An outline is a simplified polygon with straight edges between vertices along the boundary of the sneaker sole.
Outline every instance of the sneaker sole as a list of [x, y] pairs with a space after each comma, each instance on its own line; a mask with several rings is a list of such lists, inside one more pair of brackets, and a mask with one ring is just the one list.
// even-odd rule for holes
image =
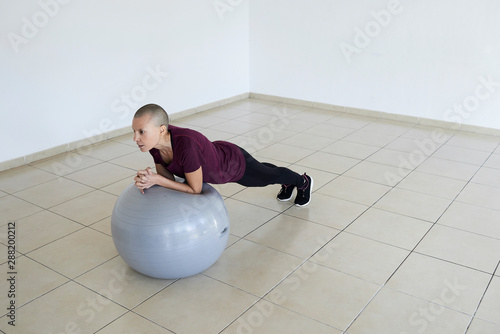
[[310, 197], [308, 202], [304, 204], [300, 205], [302, 204], [295, 204], [295, 206], [299, 207], [303, 207], [308, 205], [311, 201], [312, 197], [312, 193], [314, 184], [313, 179], [314, 178], [310, 177], [311, 178], [310, 193]]
[[285, 202], [291, 200], [293, 196], [293, 192], [292, 194], [289, 198], [285, 199], [283, 199], [277, 198], [278, 201]]

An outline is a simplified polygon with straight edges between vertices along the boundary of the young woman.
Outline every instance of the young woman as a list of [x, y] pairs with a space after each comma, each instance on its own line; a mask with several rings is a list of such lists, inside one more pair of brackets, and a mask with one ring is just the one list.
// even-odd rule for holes
[[[135, 186], [143, 192], [155, 184], [168, 188], [189, 193], [197, 194], [201, 192], [203, 183], [223, 184], [231, 181], [247, 187], [261, 187], [273, 184], [282, 184], [281, 189], [276, 198], [281, 201], [291, 200], [294, 188], [298, 188], [295, 200], [296, 206], [304, 206], [310, 203], [313, 184], [313, 180], [309, 175], [296, 173], [287, 168], [259, 162], [243, 149], [232, 143], [225, 141], [216, 141], [212, 142], [199, 132], [189, 129], [169, 125], [169, 118], [164, 109], [155, 104], [149, 104], [140, 108], [134, 116], [132, 126], [134, 133], [134, 140], [142, 152], [150, 151], [156, 166], [156, 174], [149, 167], [144, 170], [139, 170], [135, 179]], [[185, 179], [186, 183], [176, 182], [174, 175]]]

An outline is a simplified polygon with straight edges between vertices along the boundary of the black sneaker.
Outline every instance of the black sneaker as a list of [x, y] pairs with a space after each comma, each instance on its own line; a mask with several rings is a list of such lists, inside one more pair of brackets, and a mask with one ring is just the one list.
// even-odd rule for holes
[[305, 206], [309, 204], [311, 200], [311, 194], [313, 187], [313, 181], [312, 177], [309, 176], [304, 173], [303, 176], [306, 180], [306, 182], [303, 187], [299, 188], [298, 187], [297, 195], [295, 199], [295, 205], [300, 207]]
[[293, 185], [282, 185], [282, 187], [277, 196], [277, 199], [280, 201], [287, 201], [291, 199], [295, 186]]

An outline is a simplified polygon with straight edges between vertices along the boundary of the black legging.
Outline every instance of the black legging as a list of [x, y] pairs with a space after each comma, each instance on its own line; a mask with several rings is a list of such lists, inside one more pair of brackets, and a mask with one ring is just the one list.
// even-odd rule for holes
[[244, 186], [251, 187], [262, 187], [273, 184], [281, 184], [292, 185], [300, 187], [305, 183], [304, 178], [299, 174], [290, 170], [290, 169], [283, 167], [278, 167], [269, 163], [261, 163], [254, 158], [246, 151], [240, 147], [246, 161], [246, 166], [244, 175], [237, 183]]

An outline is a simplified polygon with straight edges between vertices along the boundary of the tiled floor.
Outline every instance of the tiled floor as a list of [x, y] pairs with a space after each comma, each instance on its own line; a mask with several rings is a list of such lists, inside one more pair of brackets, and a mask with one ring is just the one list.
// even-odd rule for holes
[[17, 225], [16, 327], [9, 326], [7, 316], [9, 281], [0, 279], [1, 312], [0, 329], [9, 333], [272, 333], [326, 333], [373, 334], [380, 333], [499, 334], [500, 327], [500, 138], [435, 129], [391, 121], [249, 99], [179, 120], [173, 123], [202, 131], [212, 140], [229, 140], [244, 147], [259, 159], [290, 167], [300, 173], [307, 171], [315, 180], [313, 200], [307, 208], [298, 208], [274, 199], [279, 187], [245, 188], [233, 183], [216, 187], [225, 200], [231, 219], [231, 233], [228, 246], [216, 264], [201, 274], [180, 280], [161, 280], [145, 277], [128, 268], [116, 251], [111, 236], [110, 215], [118, 195], [131, 182], [136, 170], [153, 164], [149, 154], [139, 152], [129, 135], [88, 148], [0, 173], [0, 274], [7, 277], [7, 233], [9, 220]]

